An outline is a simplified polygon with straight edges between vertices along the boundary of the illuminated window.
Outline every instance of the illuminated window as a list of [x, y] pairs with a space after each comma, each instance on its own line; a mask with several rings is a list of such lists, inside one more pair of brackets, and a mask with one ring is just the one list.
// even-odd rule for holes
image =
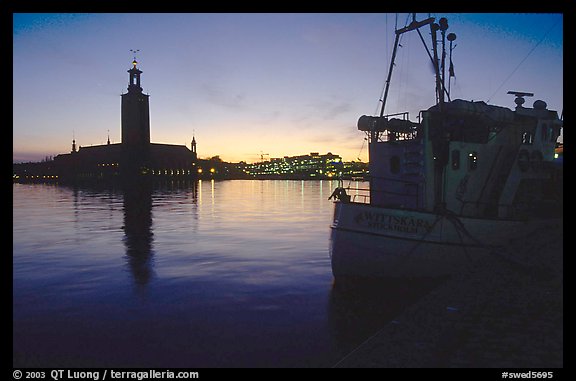
[[477, 163], [478, 159], [477, 156], [477, 152], [472, 152], [468, 154], [468, 169], [471, 170], [475, 170], [477, 167]]
[[522, 144], [526, 145], [530, 145], [533, 144], [534, 138], [533, 134], [529, 131], [524, 131], [522, 134]]

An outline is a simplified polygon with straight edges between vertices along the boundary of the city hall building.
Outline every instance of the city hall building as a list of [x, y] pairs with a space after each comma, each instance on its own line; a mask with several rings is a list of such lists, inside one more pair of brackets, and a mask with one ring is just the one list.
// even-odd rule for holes
[[138, 177], [167, 178], [193, 178], [197, 176], [196, 164], [197, 160], [196, 141], [192, 136], [191, 146], [154, 143], [150, 142], [149, 94], [144, 94], [141, 85], [141, 77], [142, 71], [137, 68], [137, 60], [132, 61], [132, 68], [128, 70], [129, 76], [129, 84], [126, 93], [121, 95], [121, 143], [110, 144], [110, 140], [104, 145], [81, 146], [77, 149], [75, 140], [73, 140], [71, 153], [54, 156], [53, 166], [60, 180], [103, 180]]

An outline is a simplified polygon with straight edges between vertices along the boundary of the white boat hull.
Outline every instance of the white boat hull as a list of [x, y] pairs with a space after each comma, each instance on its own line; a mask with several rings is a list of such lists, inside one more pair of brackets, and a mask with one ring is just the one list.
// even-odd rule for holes
[[388, 278], [419, 277], [433, 277], [453, 274], [491, 254], [503, 255], [514, 240], [523, 239], [547, 228], [559, 220], [518, 221], [470, 218], [408, 210], [375, 207], [368, 204], [336, 202], [331, 234], [330, 253], [334, 278], [359, 277], [384, 277]]

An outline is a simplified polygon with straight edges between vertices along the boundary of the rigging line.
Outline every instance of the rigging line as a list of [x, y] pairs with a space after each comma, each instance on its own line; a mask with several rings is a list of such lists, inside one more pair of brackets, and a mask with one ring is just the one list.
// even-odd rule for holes
[[361, 156], [363, 149], [364, 151], [365, 142], [367, 141], [367, 137], [366, 135], [363, 139], [363, 140], [360, 150], [358, 154], [357, 159], [359, 159], [359, 161], [361, 161], [360, 158], [360, 154]]
[[406, 17], [406, 20], [404, 24], [404, 27], [407, 27], [409, 24], [410, 17], [414, 14], [410, 13], [408, 13]]
[[[360, 156], [364, 149], [365, 144], [368, 138], [368, 133], [365, 134], [367, 135], [363, 137], [363, 141], [360, 149], [358, 153], [357, 159], [361, 162], [363, 161], [360, 158]], [[349, 190], [351, 185], [352, 179], [352, 178], [350, 178], [347, 186]]]
[[[389, 64], [389, 38], [388, 34], [389, 30], [388, 21], [388, 13], [386, 13], [385, 20], [385, 26], [386, 36], [385, 40], [386, 58], [386, 63]], [[388, 71], [388, 68], [386, 68], [387, 70], [385, 71]]]
[[398, 261], [400, 268], [402, 268], [406, 266], [409, 262], [408, 261], [412, 256], [414, 252], [420, 245], [420, 244], [424, 243], [429, 234], [433, 231], [436, 226], [444, 217], [443, 215], [437, 215], [435, 220], [431, 227], [427, 230], [423, 236], [417, 240], [413, 247]]
[[399, 46], [402, 48], [400, 57], [401, 61], [400, 72], [398, 76], [398, 90], [396, 94], [396, 108], [403, 108], [401, 100], [403, 96], [407, 96], [408, 90], [407, 91], [408, 86], [410, 71], [406, 68], [410, 68], [410, 62], [412, 46], [412, 41], [411, 43], [412, 35], [408, 33], [405, 37], [403, 34], [400, 38], [399, 43], [403, 41], [404, 37], [406, 41], [404, 44]]
[[528, 53], [515, 68], [512, 72], [502, 83], [492, 95], [488, 98], [486, 102], [488, 103], [498, 92], [504, 85], [514, 74], [519, 68], [523, 63], [532, 53], [545, 39], [552, 30], [557, 26], [559, 22], [555, 22], [548, 30], [544, 35], [540, 41], [533, 46], [533, 47]]
[[[390, 61], [389, 54], [389, 38], [388, 34], [387, 34], [389, 30], [388, 27], [388, 13], [386, 13], [385, 22], [385, 29], [386, 33], [385, 37], [386, 65], [386, 72], [390, 71], [389, 70]], [[378, 100], [374, 113], [374, 115], [377, 115], [383, 101], [383, 98], [386, 86], [386, 78], [382, 86], [381, 93]]]
[[378, 101], [376, 107], [374, 114], [375, 115], [377, 115], [383, 101], [383, 98], [386, 86], [386, 79], [383, 84], [380, 96]]

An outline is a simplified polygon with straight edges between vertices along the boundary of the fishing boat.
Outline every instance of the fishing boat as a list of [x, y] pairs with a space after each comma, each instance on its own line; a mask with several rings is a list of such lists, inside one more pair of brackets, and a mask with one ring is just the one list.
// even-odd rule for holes
[[[554, 161], [556, 144], [562, 125], [557, 112], [549, 109], [544, 101], [536, 99], [531, 107], [525, 107], [526, 98], [535, 94], [509, 90], [515, 102], [514, 109], [488, 104], [482, 101], [452, 100], [445, 84], [446, 49], [448, 44], [451, 64], [454, 33], [447, 34], [448, 22], [444, 17], [437, 22], [433, 17], [418, 22], [414, 16], [411, 24], [395, 31], [395, 41], [379, 116], [360, 116], [357, 126], [367, 136], [369, 151], [369, 188], [364, 191], [341, 184], [330, 197], [335, 199], [330, 241], [331, 264], [335, 279], [354, 277], [433, 277], [453, 274], [486, 255], [506, 253], [511, 244], [559, 228], [562, 222], [562, 166]], [[418, 31], [435, 71], [436, 104], [420, 112], [416, 123], [410, 120], [407, 113], [384, 114], [389, 87], [400, 36], [411, 31]], [[428, 49], [420, 31], [424, 27], [429, 27], [432, 40], [432, 50]]]

